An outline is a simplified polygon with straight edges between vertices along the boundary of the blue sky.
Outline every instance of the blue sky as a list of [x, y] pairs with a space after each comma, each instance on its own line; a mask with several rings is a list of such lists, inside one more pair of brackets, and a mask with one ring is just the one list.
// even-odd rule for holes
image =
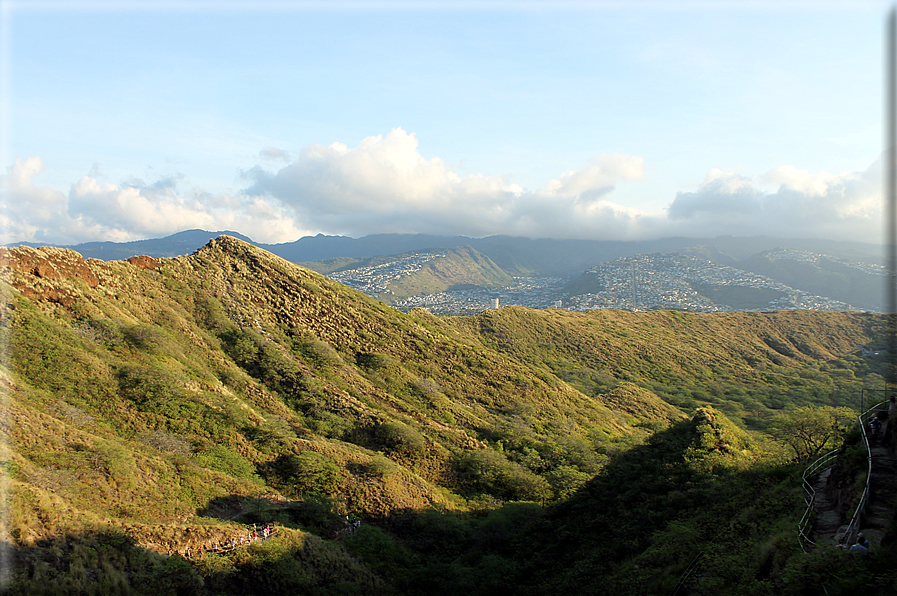
[[873, 241], [881, 236], [882, 40], [887, 3], [628, 2], [356, 3], [217, 3], [3, 2], [2, 95], [3, 223], [6, 241], [25, 240], [64, 244], [95, 240], [129, 240], [166, 235], [186, 228], [234, 229], [262, 242], [285, 242], [318, 232], [353, 236], [389, 232], [623, 239], [762, 234]]

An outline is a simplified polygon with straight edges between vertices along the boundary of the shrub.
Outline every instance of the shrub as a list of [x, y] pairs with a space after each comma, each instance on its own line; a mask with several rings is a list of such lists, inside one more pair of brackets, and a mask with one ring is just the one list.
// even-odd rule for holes
[[315, 452], [308, 451], [287, 457], [283, 467], [286, 474], [285, 480], [291, 485], [298, 494], [333, 494], [339, 491], [343, 479], [342, 470], [333, 460], [326, 456]]
[[151, 353], [161, 353], [165, 351], [167, 340], [165, 333], [159, 328], [153, 325], [145, 324], [139, 324], [126, 327], [122, 330], [122, 335], [127, 342], [136, 348]]
[[442, 393], [442, 389], [437, 382], [430, 378], [422, 378], [417, 379], [414, 383], [414, 387], [423, 395], [428, 396], [432, 394]]
[[358, 353], [356, 356], [356, 364], [362, 368], [371, 371], [375, 371], [389, 368], [395, 365], [395, 360], [391, 355], [380, 353]]
[[147, 409], [152, 406], [169, 403], [174, 399], [183, 397], [184, 391], [175, 377], [163, 369], [145, 366], [132, 366], [128, 365], [118, 370], [117, 375], [120, 390], [123, 395], [143, 409]]
[[250, 375], [260, 380], [270, 389], [278, 392], [285, 396], [290, 396], [304, 390], [306, 383], [299, 367], [289, 354], [277, 344], [264, 338], [261, 334], [253, 330], [231, 329], [220, 336], [226, 353], [242, 368]]
[[510, 461], [502, 454], [490, 449], [482, 449], [462, 455], [457, 461], [465, 483], [472, 492], [486, 493], [505, 500], [540, 501], [548, 500], [552, 495], [551, 487], [545, 479], [534, 474], [519, 464]]
[[562, 465], [549, 472], [545, 475], [558, 498], [566, 498], [571, 496], [591, 479], [591, 475], [580, 471], [579, 469], [573, 466]]
[[298, 350], [301, 355], [311, 362], [317, 367], [332, 367], [341, 365], [343, 362], [339, 354], [331, 345], [324, 341], [320, 340], [313, 340], [299, 343]]
[[394, 539], [378, 527], [368, 524], [364, 524], [341, 542], [352, 554], [358, 557], [376, 571], [394, 576], [404, 568], [409, 558], [409, 553]]
[[399, 422], [386, 422], [375, 425], [373, 434], [377, 443], [387, 451], [406, 456], [419, 456], [425, 454], [427, 449], [424, 437], [416, 430], [409, 426]]
[[232, 476], [244, 478], [252, 478], [255, 474], [255, 468], [247, 459], [223, 446], [216, 446], [198, 453], [193, 456], [194, 461], [201, 466], [228, 474]]
[[389, 476], [395, 474], [398, 470], [398, 468], [394, 462], [383, 456], [378, 455], [373, 457], [370, 461], [362, 465], [362, 469], [363, 473], [374, 476], [383, 477]]
[[145, 444], [153, 447], [161, 451], [189, 456], [192, 452], [190, 444], [176, 435], [162, 430], [156, 430], [152, 432], [145, 432], [138, 435], [138, 439]]
[[77, 332], [82, 338], [104, 344], [109, 347], [117, 346], [123, 339], [123, 335], [117, 323], [111, 319], [101, 318], [94, 318], [86, 321], [77, 328]]
[[[291, 522], [313, 533], [326, 538], [334, 537], [338, 532], [346, 527], [346, 519], [339, 500], [325, 495], [317, 494], [310, 494], [303, 497], [301, 501], [294, 503], [285, 511]], [[266, 513], [264, 517], [259, 517], [256, 521], [263, 523], [269, 520], [270, 514]]]
[[197, 294], [194, 303], [196, 320], [199, 325], [219, 335], [236, 329], [236, 325], [228, 319], [226, 312], [218, 300], [202, 294]]
[[314, 433], [331, 438], [341, 439], [350, 433], [354, 427], [353, 421], [344, 418], [328, 410], [321, 409], [316, 407], [310, 407], [306, 413], [306, 417], [305, 422]]

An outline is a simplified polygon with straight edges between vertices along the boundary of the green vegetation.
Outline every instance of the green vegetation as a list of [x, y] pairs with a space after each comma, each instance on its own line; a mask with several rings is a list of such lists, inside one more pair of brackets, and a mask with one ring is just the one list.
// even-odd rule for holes
[[[454, 248], [433, 250], [446, 253], [434, 259], [424, 262], [419, 269], [390, 281], [384, 291], [377, 297], [389, 303], [411, 296], [437, 293], [457, 287], [471, 286], [490, 288], [500, 288], [514, 284], [514, 279], [497, 265], [488, 257], [469, 246], [461, 246]], [[324, 275], [352, 269], [382, 265], [400, 260], [407, 255], [385, 257], [373, 257], [365, 259], [338, 258], [320, 262], [311, 262], [301, 264]]]
[[694, 288], [698, 293], [718, 304], [724, 304], [734, 309], [768, 309], [771, 302], [785, 296], [784, 292], [769, 288], [757, 288], [742, 286], [710, 285], [695, 284]]
[[740, 262], [737, 267], [771, 277], [787, 285], [811, 293], [830, 297], [847, 303], [862, 309], [881, 310], [883, 293], [879, 279], [862, 270], [828, 258], [820, 258], [814, 262], [810, 261], [772, 258], [768, 253], [759, 253]]
[[773, 426], [776, 437], [790, 448], [796, 461], [810, 462], [824, 451], [841, 445], [847, 431], [855, 425], [856, 416], [854, 411], [848, 408], [818, 407], [802, 407], [785, 412], [776, 418]]
[[[844, 407], [858, 406], [862, 389], [883, 390], [884, 360], [859, 357], [859, 345], [882, 346], [883, 319], [870, 314], [806, 312], [716, 314], [535, 311], [512, 307], [464, 318], [439, 318], [419, 309], [405, 314], [233, 238], [221, 237], [191, 256], [163, 260], [158, 272], [119, 262], [85, 262], [69, 250], [17, 248], [9, 251], [9, 364], [3, 372], [14, 425], [0, 429], [13, 451], [2, 456], [11, 489], [10, 541], [14, 546], [13, 593], [67, 593], [81, 585], [86, 593], [382, 593], [421, 594], [668, 593], [689, 562], [703, 552], [697, 593], [794, 593], [801, 573], [825, 575], [825, 565], [800, 553], [793, 533], [803, 504], [797, 460], [837, 444]], [[175, 553], [232, 534], [240, 524], [276, 521], [287, 529], [275, 541], [187, 562]], [[33, 274], [40, 259], [51, 259], [60, 277], [48, 280]], [[98, 282], [77, 278], [86, 267]], [[345, 517], [363, 521], [353, 533]]]

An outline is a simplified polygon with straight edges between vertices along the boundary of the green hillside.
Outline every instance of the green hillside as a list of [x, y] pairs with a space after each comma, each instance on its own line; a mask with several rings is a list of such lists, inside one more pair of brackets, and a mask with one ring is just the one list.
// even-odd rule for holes
[[426, 263], [420, 271], [406, 277], [401, 278], [389, 286], [390, 298], [397, 299], [409, 296], [432, 294], [459, 287], [472, 286], [488, 288], [500, 288], [514, 284], [514, 279], [483, 254], [468, 246], [446, 249], [446, 256]]
[[[515, 284], [514, 279], [483, 254], [468, 246], [422, 251], [389, 257], [373, 257], [364, 259], [338, 258], [325, 261], [300, 263], [305, 267], [332, 277], [350, 274], [359, 286], [364, 284], [378, 276], [384, 279], [365, 292], [388, 303], [412, 296], [434, 294], [448, 290], [469, 287], [500, 288]], [[434, 258], [422, 262], [418, 268], [406, 269], [399, 266], [408, 258], [429, 252], [442, 253]]]
[[[13, 545], [13, 593], [390, 593], [462, 593], [473, 581], [482, 594], [500, 578], [539, 593], [562, 587], [561, 576], [547, 576], [553, 560], [584, 561], [600, 552], [584, 547], [573, 557], [557, 537], [539, 540], [531, 533], [575, 523], [582, 502], [607, 504], [623, 473], [643, 491], [630, 466], [648, 465], [639, 454], [660, 448], [671, 460], [657, 460], [669, 491], [683, 478], [698, 492], [670, 505], [663, 496], [648, 531], [612, 557], [608, 578], [626, 568], [697, 498], [730, 473], [736, 484], [782, 462], [783, 451], [760, 433], [781, 409], [801, 405], [852, 405], [863, 387], [881, 387], [881, 364], [852, 354], [880, 340], [882, 319], [873, 315], [809, 312], [690, 315], [680, 313], [572, 312], [508, 308], [463, 318], [438, 318], [420, 309], [407, 314], [234, 238], [224, 236], [187, 257], [106, 262], [84, 259], [71, 250], [21, 247], [0, 252], [8, 301], [2, 316], [8, 353], [2, 373], [10, 424], [2, 427], [11, 514], [4, 540]], [[243, 549], [186, 560], [177, 553], [229, 539], [249, 524], [272, 521], [282, 528], [274, 538]], [[627, 500], [618, 517], [626, 527], [644, 513]], [[428, 279], [446, 282], [459, 270], [434, 263]], [[363, 521], [356, 533], [345, 522], [346, 515]], [[775, 515], [791, 515], [790, 505], [781, 502]], [[571, 568], [562, 575], [575, 582], [581, 572]], [[757, 487], [784, 482], [780, 473]], [[720, 516], [738, 505], [719, 503]]]
[[767, 276], [792, 287], [845, 302], [860, 309], [881, 311], [884, 298], [882, 286], [882, 276], [872, 274], [847, 262], [825, 256], [812, 260], [800, 260], [793, 258], [774, 258], [776, 254], [782, 251], [770, 251], [751, 256], [738, 264], [739, 268]]

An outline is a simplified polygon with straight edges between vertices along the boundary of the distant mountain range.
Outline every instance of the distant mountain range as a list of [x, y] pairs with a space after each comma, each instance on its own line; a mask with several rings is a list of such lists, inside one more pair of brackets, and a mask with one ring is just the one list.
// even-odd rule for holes
[[[882, 247], [865, 243], [766, 237], [671, 238], [643, 241], [564, 240], [495, 236], [479, 238], [417, 234], [380, 234], [357, 238], [317, 235], [282, 244], [261, 244], [235, 231], [189, 230], [162, 238], [123, 243], [95, 242], [67, 246], [88, 258], [120, 260], [135, 256], [172, 257], [192, 253], [218, 236], [229, 235], [325, 274], [394, 305], [410, 297], [425, 297], [440, 294], [446, 312], [479, 311], [491, 302], [490, 294], [462, 293], [476, 288], [514, 294], [514, 278], [559, 278], [509, 301], [538, 307], [578, 304], [580, 309], [600, 305], [622, 308], [672, 308], [681, 297], [666, 298], [655, 290], [656, 281], [670, 272], [649, 272], [656, 260], [642, 259], [640, 274], [646, 275], [652, 289], [627, 303], [633, 291], [617, 288], [626, 298], [602, 296], [601, 284], [595, 285], [597, 267], [637, 256], [680, 254], [722, 267], [731, 267], [770, 279], [768, 283], [722, 284], [690, 284], [689, 291], [700, 296], [686, 301], [683, 310], [715, 310], [730, 310], [803, 307], [839, 310], [847, 308], [882, 311]], [[432, 304], [433, 299], [401, 302], [407, 307]], [[589, 293], [587, 300], [574, 298]]]
[[[66, 246], [89, 258], [120, 260], [135, 256], [171, 257], [189, 254], [203, 246], [211, 239], [223, 235], [236, 237], [295, 263], [327, 260], [342, 257], [363, 259], [378, 256], [388, 256], [435, 248], [452, 248], [467, 245], [486, 255], [505, 271], [513, 275], [563, 275], [578, 274], [592, 266], [618, 258], [642, 254], [681, 252], [703, 256], [719, 264], [732, 265], [755, 254], [781, 247], [795, 248], [860, 262], [881, 263], [883, 248], [876, 244], [815, 239], [780, 238], [763, 236], [747, 237], [687, 238], [681, 237], [642, 241], [625, 241], [536, 239], [507, 236], [493, 236], [478, 238], [416, 234], [378, 234], [357, 238], [319, 235], [303, 237], [291, 243], [269, 244], [256, 242], [242, 234], [232, 231], [187, 230], [166, 237], [121, 243], [111, 242], [93, 242]], [[27, 242], [10, 245], [41, 246]]]

